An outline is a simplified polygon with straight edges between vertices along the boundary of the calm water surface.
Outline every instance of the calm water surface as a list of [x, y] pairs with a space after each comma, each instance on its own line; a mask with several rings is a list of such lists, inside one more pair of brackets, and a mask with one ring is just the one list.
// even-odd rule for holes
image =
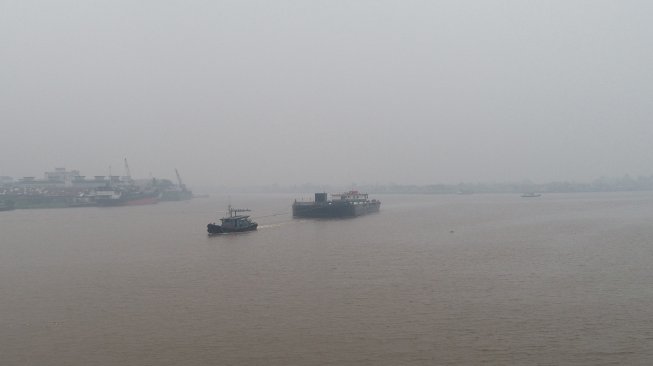
[[134, 207], [0, 211], [0, 365], [432, 365], [436, 364], [649, 365], [653, 362], [653, 193], [601, 194], [550, 195], [527, 199], [514, 195], [419, 196], [375, 196], [384, 202], [379, 214], [348, 220], [293, 220], [288, 213], [293, 195], [231, 196], [233, 205], [252, 208], [260, 226], [257, 232], [207, 238], [205, 225], [221, 216], [227, 203], [225, 197]]

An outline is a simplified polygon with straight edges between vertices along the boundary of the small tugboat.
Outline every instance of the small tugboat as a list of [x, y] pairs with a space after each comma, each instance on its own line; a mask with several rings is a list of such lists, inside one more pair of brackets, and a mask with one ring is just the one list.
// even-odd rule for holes
[[232, 208], [229, 204], [228, 211], [228, 216], [221, 218], [221, 225], [217, 225], [214, 223], [207, 224], [207, 230], [210, 235], [226, 233], [239, 232], [252, 231], [257, 229], [258, 224], [250, 220], [248, 215], [239, 215], [240, 212], [247, 212], [252, 210], [246, 209], [238, 209]]

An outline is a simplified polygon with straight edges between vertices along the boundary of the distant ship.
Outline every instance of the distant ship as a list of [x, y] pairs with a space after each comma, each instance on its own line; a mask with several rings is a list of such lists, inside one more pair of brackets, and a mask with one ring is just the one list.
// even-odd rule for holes
[[161, 194], [155, 190], [142, 190], [130, 187], [115, 187], [107, 186], [107, 187], [96, 188], [95, 203], [100, 206], [114, 206], [137, 205], [155, 204], [159, 201]]
[[179, 189], [175, 187], [161, 191], [161, 201], [180, 201], [189, 200], [193, 198], [192, 191], [184, 189]]
[[380, 208], [381, 202], [375, 199], [371, 200], [368, 199], [368, 194], [355, 191], [350, 191], [342, 194], [332, 194], [332, 199], [328, 200], [327, 193], [315, 193], [315, 200], [307, 202], [295, 200], [292, 206], [293, 217], [308, 218], [327, 218], [354, 217], [376, 212], [379, 212]]
[[14, 209], [15, 207], [15, 205], [13, 201], [9, 200], [3, 200], [5, 201], [0, 201], [0, 211], [9, 211]]
[[178, 183], [176, 186], [172, 186], [168, 187], [162, 191], [161, 200], [164, 201], [176, 201], [189, 200], [193, 198], [193, 194], [191, 190], [187, 189], [187, 187], [183, 183], [180, 174], [176, 168], [175, 171]]
[[[177, 169], [175, 169], [178, 185], [167, 179], [133, 180], [126, 157], [124, 160], [125, 176], [112, 175], [110, 170], [108, 176], [96, 176], [92, 179], [88, 179], [80, 174], [78, 170], [67, 170], [63, 168], [55, 168], [54, 171], [45, 172], [43, 180], [30, 176], [15, 180], [9, 177], [0, 176], [0, 210], [21, 209], [62, 208], [77, 207], [139, 205], [156, 203], [162, 200], [173, 201], [190, 200], [193, 196], [193, 192], [184, 185]], [[11, 205], [6, 202], [11, 201]]]
[[236, 209], [229, 206], [227, 216], [220, 219], [221, 221], [221, 225], [211, 223], [207, 225], [207, 230], [209, 235], [218, 234], [238, 232], [252, 231], [257, 229], [258, 224], [250, 220], [248, 215], [239, 215], [240, 212], [244, 212], [251, 211], [248, 209]]
[[541, 195], [542, 194], [531, 192], [527, 193], [525, 193], [520, 196], [524, 198], [529, 198], [540, 197]]

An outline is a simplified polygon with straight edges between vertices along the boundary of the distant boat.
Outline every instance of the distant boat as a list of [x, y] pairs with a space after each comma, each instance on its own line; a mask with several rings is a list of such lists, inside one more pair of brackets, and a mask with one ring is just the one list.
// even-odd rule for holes
[[182, 181], [182, 179], [177, 169], [175, 169], [178, 184], [175, 186], [168, 187], [161, 192], [161, 201], [176, 201], [189, 200], [194, 197], [192, 191], [188, 189]]
[[185, 187], [181, 188], [175, 187], [171, 187], [166, 189], [161, 192], [161, 196], [160, 201], [179, 201], [190, 200], [193, 196], [192, 192], [188, 190]]
[[0, 211], [9, 211], [14, 209], [15, 207], [15, 205], [13, 201], [9, 200], [3, 200], [5, 201], [0, 201]]
[[540, 197], [541, 195], [542, 194], [531, 192], [529, 193], [524, 193], [520, 196], [524, 198], [529, 198]]
[[142, 190], [133, 186], [117, 187], [107, 186], [105, 187], [100, 187], [96, 189], [95, 201], [98, 206], [115, 206], [138, 205], [154, 204], [159, 202], [161, 195], [161, 193], [156, 190]]
[[229, 206], [228, 209], [228, 216], [221, 218], [221, 225], [211, 223], [207, 225], [207, 230], [209, 235], [238, 232], [252, 231], [257, 229], [258, 224], [250, 220], [248, 215], [239, 215], [240, 212], [244, 212], [251, 211], [248, 209], [236, 209]]

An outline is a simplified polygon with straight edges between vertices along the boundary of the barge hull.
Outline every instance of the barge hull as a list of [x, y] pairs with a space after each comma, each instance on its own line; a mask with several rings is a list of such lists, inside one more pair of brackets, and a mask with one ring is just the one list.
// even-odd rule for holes
[[307, 205], [295, 204], [292, 208], [294, 217], [323, 218], [354, 217], [379, 212], [380, 208], [380, 203], [371, 204], [361, 205]]
[[292, 206], [293, 217], [316, 218], [330, 218], [355, 217], [380, 211], [381, 202], [377, 200], [367, 200], [367, 194], [360, 194], [354, 190], [345, 194], [338, 195], [342, 197], [340, 200], [327, 200], [326, 193], [315, 193], [315, 201], [311, 202], [301, 202], [295, 201]]

